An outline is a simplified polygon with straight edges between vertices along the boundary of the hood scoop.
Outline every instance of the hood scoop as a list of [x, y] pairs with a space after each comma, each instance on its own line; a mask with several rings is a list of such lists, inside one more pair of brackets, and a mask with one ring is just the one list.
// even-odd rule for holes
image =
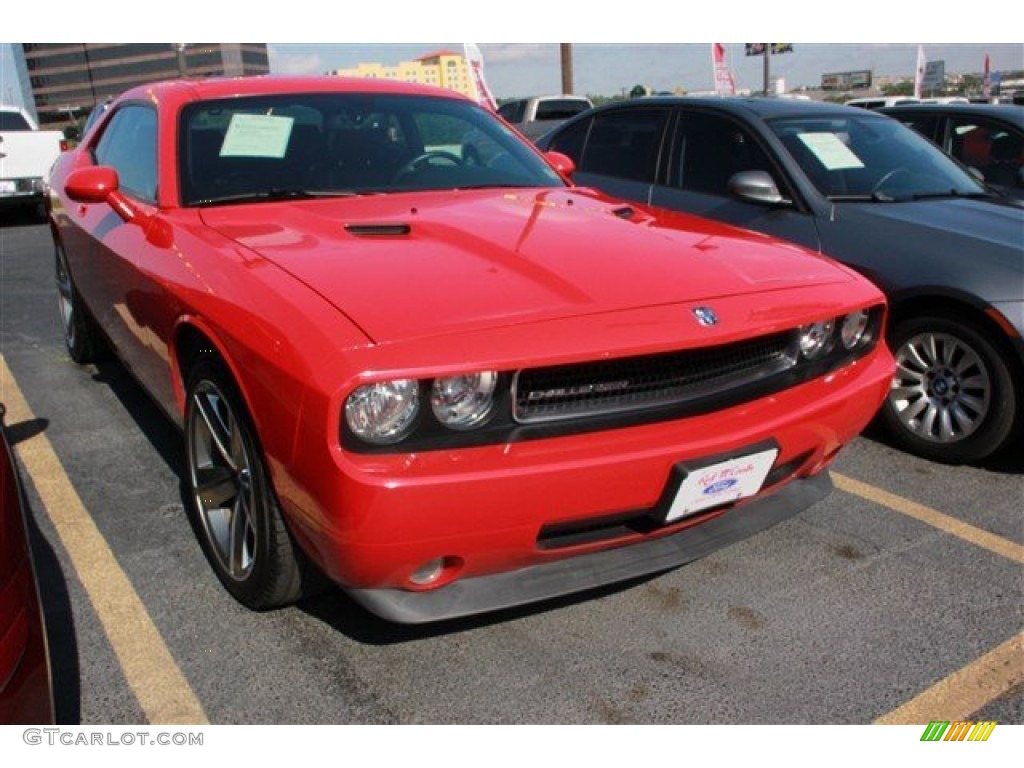
[[411, 233], [411, 225], [404, 223], [386, 223], [382, 224], [347, 224], [343, 226], [346, 232], [358, 237], [384, 237], [405, 236]]

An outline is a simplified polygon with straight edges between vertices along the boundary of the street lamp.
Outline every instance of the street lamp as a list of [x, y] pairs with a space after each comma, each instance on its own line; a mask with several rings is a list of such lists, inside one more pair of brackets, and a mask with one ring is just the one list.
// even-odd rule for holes
[[178, 72], [181, 78], [185, 78], [187, 73], [187, 62], [185, 54], [187, 43], [177, 43], [173, 45], [176, 51]]

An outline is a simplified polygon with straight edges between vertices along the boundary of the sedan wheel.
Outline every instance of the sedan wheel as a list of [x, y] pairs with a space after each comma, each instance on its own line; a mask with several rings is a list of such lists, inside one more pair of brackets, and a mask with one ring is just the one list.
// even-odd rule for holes
[[194, 366], [189, 386], [186, 413], [186, 442], [189, 486], [196, 526], [207, 557], [224, 586], [242, 603], [255, 610], [281, 606], [296, 600], [302, 588], [296, 556], [290, 537], [281, 519], [276, 501], [267, 476], [253, 428], [235, 387], [221, 364], [211, 357], [204, 357]]
[[938, 318], [919, 318], [901, 323], [894, 329], [892, 342], [897, 368], [882, 416], [892, 433], [902, 445], [917, 454], [940, 461], [955, 462], [978, 460], [996, 451], [1010, 436], [1015, 421], [1016, 397], [1007, 365], [987, 340], [970, 325]]
[[94, 322], [82, 303], [72, 278], [65, 250], [60, 241], [55, 241], [55, 271], [59, 313], [66, 346], [70, 356], [76, 363], [84, 364], [98, 361], [102, 357], [105, 348]]

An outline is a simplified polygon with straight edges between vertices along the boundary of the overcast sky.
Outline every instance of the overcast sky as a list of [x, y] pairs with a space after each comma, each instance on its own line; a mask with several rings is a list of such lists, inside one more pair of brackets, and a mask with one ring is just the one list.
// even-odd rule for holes
[[[794, 42], [794, 52], [772, 58], [772, 74], [785, 78], [787, 88], [818, 85], [822, 73], [869, 69], [877, 75], [912, 75], [919, 40], [930, 60], [944, 59], [947, 72], [980, 72], [987, 52], [994, 70], [1024, 69], [1024, 46], [1020, 37], [1020, 0], [986, 0], [964, 24], [964, 14], [939, 12], [937, 6], [877, 0], [825, 4], [817, 0], [714, 0], [697, 4], [648, 0], [599, 4], [593, 0], [559, 4], [546, 0], [514, 0], [504, 3], [482, 0], [385, 0], [381, 2], [324, 2], [320, 0], [251, 3], [180, 0], [143, 10], [119, 0], [47, 0], [46, 4], [6, 3], [0, 40], [163, 42], [172, 40], [269, 41], [272, 72], [316, 74], [362, 62], [396, 63], [442, 47], [458, 47], [462, 41], [478, 42], [484, 54], [487, 78], [497, 97], [557, 92], [561, 87], [558, 44], [549, 40], [573, 41], [576, 92], [611, 95], [640, 83], [658, 90], [706, 90], [712, 87], [709, 43], [716, 41], [778, 40]], [[728, 43], [729, 60], [739, 88], [761, 89], [763, 76], [761, 59], [744, 57], [741, 42]], [[4, 99], [10, 82], [9, 60], [0, 59]]]
[[[573, 48], [575, 91], [582, 94], [614, 95], [639, 83], [666, 92], [680, 86], [689, 91], [713, 89], [709, 43], [683, 43], [608, 44], [576, 43]], [[833, 44], [795, 43], [793, 52], [772, 57], [771, 74], [784, 78], [788, 90], [802, 85], [817, 87], [823, 73], [870, 69], [877, 75], [913, 75], [917, 52], [917, 44], [870, 43], [866, 44]], [[508, 44], [481, 44], [487, 80], [498, 98], [556, 92], [561, 88], [559, 45], [555, 43], [512, 43]], [[441, 48], [461, 49], [461, 43], [425, 43], [413, 44], [372, 45], [362, 44], [333, 45], [327, 44], [298, 45], [270, 44], [272, 72], [318, 74], [363, 62], [398, 63]], [[986, 52], [993, 70], [1024, 69], [1024, 46], [1017, 44], [929, 44], [923, 46], [928, 60], [945, 60], [947, 73], [962, 72], [981, 73]], [[727, 44], [727, 54], [738, 88], [761, 89], [763, 81], [763, 59], [745, 56], [742, 43]]]

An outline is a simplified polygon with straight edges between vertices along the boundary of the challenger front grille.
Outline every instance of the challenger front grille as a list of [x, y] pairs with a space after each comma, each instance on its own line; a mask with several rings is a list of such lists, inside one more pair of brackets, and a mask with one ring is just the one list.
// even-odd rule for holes
[[717, 396], [794, 367], [797, 359], [797, 337], [795, 332], [785, 332], [721, 346], [604, 361], [520, 370], [514, 378], [513, 418], [520, 424], [531, 424], [686, 403], [713, 395]]

